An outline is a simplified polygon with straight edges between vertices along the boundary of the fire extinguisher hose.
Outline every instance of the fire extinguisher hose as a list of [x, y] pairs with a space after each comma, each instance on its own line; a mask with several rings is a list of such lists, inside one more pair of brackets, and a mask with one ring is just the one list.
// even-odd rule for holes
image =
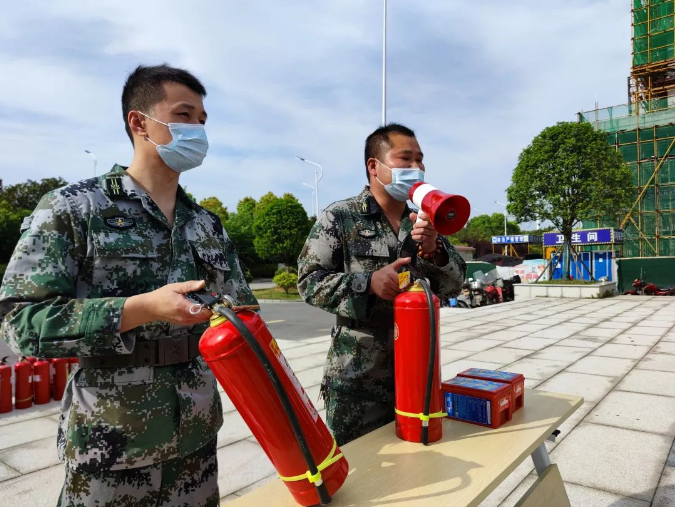
[[321, 505], [325, 505], [331, 503], [331, 498], [326, 487], [321, 478], [321, 474], [313, 458], [299, 422], [280, 380], [269, 359], [258, 342], [250, 331], [233, 310], [223, 305], [216, 305], [211, 309], [228, 319], [250, 347], [263, 367], [275, 390], [290, 424], [301, 452], [308, 467], [308, 473], [307, 478], [314, 483]]
[[424, 290], [427, 300], [429, 312], [430, 338], [430, 349], [427, 376], [427, 382], [424, 403], [422, 418], [421, 440], [424, 445], [429, 445], [429, 425], [430, 409], [433, 381], [436, 357], [437, 341], [437, 331], [433, 294], [426, 280], [418, 280]]

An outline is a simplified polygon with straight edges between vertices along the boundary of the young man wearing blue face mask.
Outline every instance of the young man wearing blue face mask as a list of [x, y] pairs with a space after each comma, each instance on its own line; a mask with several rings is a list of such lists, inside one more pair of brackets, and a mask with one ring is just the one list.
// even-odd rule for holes
[[200, 166], [209, 149], [204, 126], [207, 116], [202, 99], [207, 93], [200, 81], [185, 70], [164, 66], [139, 67], [129, 75], [121, 98], [126, 131], [134, 146], [133, 158], [128, 168], [116, 164], [109, 173], [47, 193], [22, 228], [23, 233], [10, 262], [0, 292], [0, 334], [16, 352], [45, 357], [80, 357], [80, 369], [66, 387], [57, 441], [60, 456], [66, 465], [66, 477], [59, 501], [60, 506], [217, 506], [220, 502], [217, 482], [216, 435], [222, 424], [222, 407], [213, 375], [199, 355], [198, 342], [211, 312], [192, 314], [184, 293], [204, 287], [248, 305], [256, 302], [245, 281], [234, 248], [218, 218], [192, 201], [179, 185], [180, 173]]
[[430, 280], [433, 291], [442, 299], [458, 294], [466, 272], [465, 263], [446, 239], [438, 235], [426, 217], [419, 221], [406, 202], [411, 187], [425, 177], [423, 155], [413, 131], [401, 125], [391, 124], [375, 130], [365, 141], [365, 166], [369, 185], [357, 196], [331, 204], [324, 211], [311, 230], [298, 262], [300, 292], [306, 302], [337, 315], [332, 332], [332, 342], [325, 367], [321, 391], [327, 407], [327, 421], [340, 446], [394, 420], [394, 405], [393, 300], [400, 292], [397, 269], [413, 263], [416, 272]]

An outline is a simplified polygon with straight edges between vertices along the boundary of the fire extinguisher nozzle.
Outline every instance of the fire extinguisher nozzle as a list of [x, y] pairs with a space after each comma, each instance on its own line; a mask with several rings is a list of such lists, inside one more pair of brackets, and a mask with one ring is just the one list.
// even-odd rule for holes
[[428, 446], [429, 444], [429, 434], [428, 430], [429, 430], [428, 426], [423, 426], [421, 430], [421, 440], [423, 444], [423, 445]]
[[316, 487], [320, 502], [321, 505], [327, 505], [332, 502], [331, 501], [331, 497], [324, 483], [321, 483], [321, 485], [316, 485]]

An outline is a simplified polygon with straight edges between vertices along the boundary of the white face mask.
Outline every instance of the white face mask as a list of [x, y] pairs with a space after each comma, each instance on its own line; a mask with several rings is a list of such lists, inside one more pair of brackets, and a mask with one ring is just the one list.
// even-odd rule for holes
[[165, 123], [155, 119], [144, 113], [137, 111], [147, 118], [164, 125], [168, 127], [172, 137], [172, 141], [166, 145], [159, 145], [146, 136], [146, 138], [155, 145], [160, 156], [167, 166], [179, 173], [192, 169], [201, 165], [206, 155], [209, 146], [205, 131], [204, 125], [200, 124], [178, 123]]

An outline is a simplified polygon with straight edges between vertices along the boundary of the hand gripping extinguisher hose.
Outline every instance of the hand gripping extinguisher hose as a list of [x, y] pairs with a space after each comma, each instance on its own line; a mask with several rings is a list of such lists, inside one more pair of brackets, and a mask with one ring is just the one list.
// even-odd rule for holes
[[435, 314], [435, 309], [433, 299], [433, 294], [426, 279], [417, 281], [423, 289], [425, 293], [427, 300], [429, 312], [430, 340], [430, 349], [427, 376], [427, 382], [424, 403], [423, 414], [426, 419], [422, 421], [421, 438], [423, 445], [429, 445], [429, 418], [434, 372], [436, 359], [437, 341], [437, 334]]
[[[313, 475], [320, 474], [298, 420], [280, 380], [269, 359], [258, 342], [250, 331], [233, 310], [222, 305], [216, 305], [212, 310], [227, 318], [241, 335], [252, 350], [264, 368], [275, 390], [287, 417], [292, 429], [301, 452], [306, 462], [308, 471]], [[321, 505], [326, 505], [331, 502], [331, 498], [323, 481], [318, 480], [315, 485]]]

